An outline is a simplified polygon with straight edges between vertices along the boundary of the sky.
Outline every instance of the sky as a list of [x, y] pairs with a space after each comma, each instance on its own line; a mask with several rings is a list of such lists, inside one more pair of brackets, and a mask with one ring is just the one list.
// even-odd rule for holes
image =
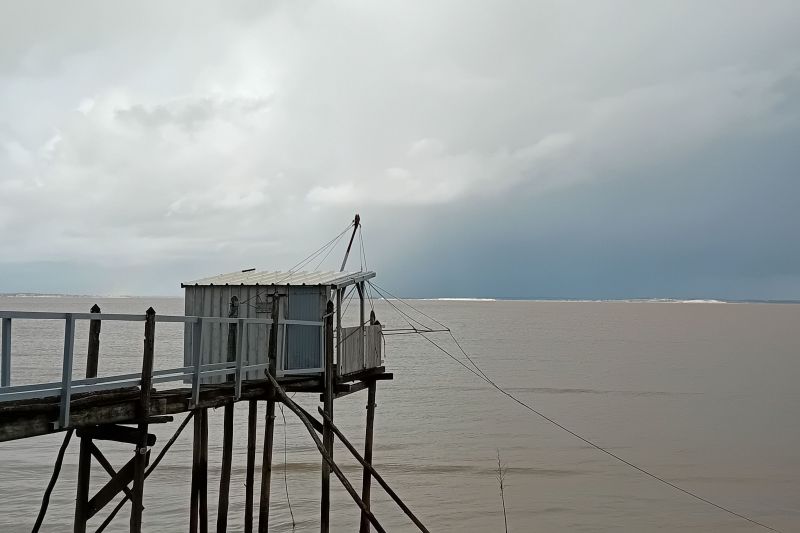
[[[795, 1], [547, 1], [300, 1], [278, 2], [0, 2], [0, 292], [180, 295], [180, 282], [245, 268], [285, 270], [341, 232], [358, 211], [362, 219], [367, 267], [378, 272], [377, 282], [398, 295], [419, 297], [800, 299], [800, 5]], [[344, 249], [342, 244], [318, 267], [337, 271]], [[347, 269], [362, 268], [361, 253], [352, 256]]]

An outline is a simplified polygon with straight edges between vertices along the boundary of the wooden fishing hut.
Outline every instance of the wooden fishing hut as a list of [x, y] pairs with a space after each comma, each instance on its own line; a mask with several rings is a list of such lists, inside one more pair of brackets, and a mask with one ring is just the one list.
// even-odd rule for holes
[[[376, 382], [393, 378], [382, 365], [382, 332], [373, 312], [367, 317], [365, 284], [375, 272], [283, 272], [246, 270], [183, 283], [186, 316], [160, 316], [151, 308], [143, 315], [106, 314], [95, 305], [89, 313], [65, 313], [0, 311], [2, 334], [0, 365], [0, 442], [62, 431], [66, 432], [33, 532], [39, 531], [71, 436], [76, 430], [80, 444], [74, 532], [86, 532], [88, 522], [121, 492], [125, 496], [96, 531], [102, 531], [126, 502], [131, 501], [130, 532], [141, 532], [144, 483], [190, 419], [195, 420], [189, 532], [207, 532], [208, 408], [224, 407], [224, 422], [217, 532], [226, 532], [233, 443], [233, 403], [249, 401], [244, 531], [253, 532], [257, 402], [266, 401], [258, 532], [268, 532], [275, 403], [280, 401], [303, 421], [322, 456], [320, 517], [321, 531], [329, 531], [331, 471], [335, 474], [361, 510], [361, 531], [385, 531], [370, 510], [371, 479], [375, 479], [423, 532], [427, 530], [371, 465]], [[64, 320], [63, 378], [59, 382], [12, 384], [12, 320]], [[98, 375], [101, 324], [107, 321], [144, 322], [144, 343], [141, 374]], [[368, 389], [365, 449], [362, 456], [334, 424], [334, 399]], [[159, 369], [154, 362], [157, 322], [184, 323], [184, 367]], [[334, 434], [363, 466], [362, 489], [359, 495], [333, 460]], [[89, 320], [86, 378], [76, 380], [72, 375], [75, 322]], [[157, 438], [148, 431], [149, 424], [170, 423], [178, 413], [189, 413], [151, 465], [149, 454]], [[103, 439], [134, 444], [133, 458], [117, 471], [96, 445]], [[295, 404], [286, 392], [320, 394], [320, 420]], [[358, 294], [358, 320], [346, 326], [342, 303], [351, 290]], [[90, 498], [90, 479], [94, 459], [111, 479]], [[170, 382], [191, 386], [157, 389], [153, 385]]]

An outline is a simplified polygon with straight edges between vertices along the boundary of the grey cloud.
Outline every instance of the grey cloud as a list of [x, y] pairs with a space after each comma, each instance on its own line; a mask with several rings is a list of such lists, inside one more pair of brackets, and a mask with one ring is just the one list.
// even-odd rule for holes
[[[343, 227], [354, 211], [362, 211], [370, 254], [385, 278], [410, 292], [421, 286], [427, 294], [471, 295], [476, 281], [504, 271], [505, 285], [487, 281], [482, 290], [508, 295], [611, 294], [688, 292], [720, 267], [712, 257], [728, 258], [718, 290], [764, 292], [795, 291], [798, 269], [786, 243], [777, 237], [797, 228], [798, 217], [780, 203], [795, 194], [795, 161], [786, 140], [796, 138], [800, 116], [799, 10], [794, 2], [770, 2], [768, 6], [745, 2], [508, 2], [480, 4], [449, 2], [413, 6], [399, 1], [377, 4], [305, 2], [124, 5], [93, 3], [5, 5], [0, 10], [0, 246], [5, 250], [0, 269], [0, 290], [15, 290], [21, 265], [70, 264], [62, 278], [65, 292], [79, 267], [143, 268], [136, 290], [150, 293], [149, 284], [246, 266], [287, 267]], [[461, 275], [413, 282], [431, 264]], [[772, 267], [746, 268], [749, 256], [762, 257]], [[660, 264], [669, 266], [656, 284], [649, 272]], [[525, 250], [550, 249], [546, 261]], [[96, 293], [113, 288], [100, 280]], [[736, 226], [738, 241], [726, 232]]]

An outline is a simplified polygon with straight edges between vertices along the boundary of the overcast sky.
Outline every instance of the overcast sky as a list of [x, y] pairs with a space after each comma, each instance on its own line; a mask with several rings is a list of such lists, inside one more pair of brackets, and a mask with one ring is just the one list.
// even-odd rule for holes
[[[286, 269], [341, 231], [358, 211], [363, 218], [367, 260], [384, 286], [410, 296], [557, 297], [800, 298], [800, 4], [796, 1], [670, 1], [592, 2], [495, 1], [441, 2], [3, 2], [0, 8], [0, 292], [30, 291], [103, 294], [180, 294], [179, 282], [247, 267]], [[321, 267], [336, 268], [342, 254], [337, 249]]]

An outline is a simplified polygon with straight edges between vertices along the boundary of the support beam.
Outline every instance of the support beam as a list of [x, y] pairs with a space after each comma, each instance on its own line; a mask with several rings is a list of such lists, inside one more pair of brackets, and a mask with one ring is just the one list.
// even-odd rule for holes
[[151, 306], [146, 312], [142, 369], [141, 376], [141, 392], [140, 401], [137, 409], [139, 438], [135, 451], [133, 482], [133, 497], [131, 508], [130, 529], [131, 533], [140, 533], [142, 526], [143, 496], [144, 490], [145, 471], [149, 457], [148, 444], [148, 423], [149, 409], [152, 390], [152, 381], [154, 358], [154, 345], [156, 317], [156, 312]]
[[[155, 469], [177, 439], [194, 414], [193, 412], [189, 412], [189, 413], [173, 435], [164, 446], [157, 457], [148, 468], [145, 474], [146, 479]], [[98, 528], [95, 533], [102, 533], [111, 522], [116, 515], [129, 498], [126, 494], [111, 513], [106, 518], [102, 524]]]
[[309, 421], [303, 412], [287, 394], [272, 376], [267, 377], [273, 385], [277, 394], [284, 405], [297, 415], [305, 426], [314, 441], [317, 448], [325, 461], [340, 481], [345, 489], [360, 509], [366, 511], [368, 518], [378, 533], [385, 533], [386, 530], [380, 524], [375, 516], [366, 507], [351, 484], [330, 455], [326, 451], [320, 438], [316, 435], [314, 427]]
[[[138, 429], [120, 425], [112, 424], [98, 426], [79, 428], [76, 433], [81, 439], [96, 440], [103, 440], [133, 444], [137, 444], [141, 438]], [[147, 446], [153, 446], [156, 441], [156, 435], [152, 434], [147, 434]]]
[[[374, 418], [376, 403], [376, 380], [370, 380], [368, 386], [368, 398], [366, 408], [367, 412], [365, 438], [365, 448], [364, 459], [367, 464], [372, 465]], [[370, 509], [371, 473], [368, 467], [364, 466], [362, 477], [362, 499], [366, 507]], [[369, 533], [370, 526], [366, 514], [362, 511], [360, 529], [360, 533]]]
[[[87, 507], [87, 519], [92, 517], [117, 496], [135, 477], [136, 463], [139, 456], [135, 456], [118, 471], [115, 476], [100, 489], [96, 495], [89, 500]], [[146, 463], [149, 459], [149, 451], [143, 457]], [[133, 492], [133, 496], [138, 499], [139, 497], [137, 493]]]
[[[225, 405], [224, 410], [223, 433], [223, 447], [217, 517], [217, 533], [225, 533], [227, 529], [227, 522], [232, 458], [234, 410], [234, 405], [232, 402]], [[236, 361], [237, 345], [237, 324], [231, 323], [228, 327], [227, 362]], [[230, 304], [229, 318], [238, 318], [238, 300], [237, 296], [232, 296]], [[228, 374], [227, 380], [231, 380], [235, 376]]]
[[[324, 400], [324, 411], [329, 417], [333, 417], [334, 385], [335, 380], [333, 366], [334, 361], [333, 323], [334, 305], [332, 301], [328, 301], [326, 310], [325, 329], [325, 367], [323, 396]], [[321, 466], [321, 497], [320, 514], [321, 533], [328, 533], [330, 526], [330, 464], [324, 459]], [[337, 321], [337, 347], [336, 354], [341, 355], [341, 308], [342, 292], [340, 288], [336, 290], [337, 303], [336, 311]], [[327, 454], [333, 457], [333, 434], [328, 424], [323, 424], [323, 446]]]
[[[267, 404], [264, 445], [262, 457], [262, 471], [258, 529], [259, 533], [267, 533], [269, 529], [269, 515], [271, 484], [272, 460], [274, 433], [275, 409], [275, 399], [269, 399]], [[268, 377], [275, 378], [277, 365], [277, 349], [280, 308], [279, 296], [276, 292], [273, 296], [273, 303], [271, 313], [273, 321], [269, 337], [268, 351], [269, 367], [266, 373]]]
[[208, 432], [208, 410], [204, 408], [201, 423], [201, 445], [199, 457], [200, 464], [199, 465], [200, 472], [199, 485], [199, 495], [200, 533], [208, 533]]
[[[74, 533], [84, 533], [86, 529], [86, 522], [89, 517], [87, 510], [90, 485], [92, 437], [79, 431], [80, 442], [75, 512], [73, 529]], [[90, 323], [85, 378], [96, 378], [98, 369], [101, 320], [92, 320]], [[96, 304], [91, 307], [90, 312], [99, 314], [102, 309]]]
[[245, 499], [244, 533], [253, 533], [253, 499], [254, 477], [256, 443], [257, 417], [258, 405], [256, 400], [250, 400], [248, 407], [247, 449], [246, 464]]
[[[358, 452], [349, 441], [325, 414], [320, 408], [320, 413], [323, 417], [331, 426], [333, 430], [345, 446], [364, 468], [367, 468], [375, 479], [384, 489], [395, 502], [423, 533], [429, 533], [428, 529], [419, 520], [382, 477]], [[361, 510], [367, 513], [368, 518], [372, 515], [364, 505], [362, 501]], [[374, 522], [370, 518], [370, 522], [375, 526]]]
[[[117, 472], [94, 443], [90, 443], [90, 448], [91, 454], [109, 475], [112, 479], [117, 476]], [[122, 489], [130, 500], [133, 494], [126, 484]]]

